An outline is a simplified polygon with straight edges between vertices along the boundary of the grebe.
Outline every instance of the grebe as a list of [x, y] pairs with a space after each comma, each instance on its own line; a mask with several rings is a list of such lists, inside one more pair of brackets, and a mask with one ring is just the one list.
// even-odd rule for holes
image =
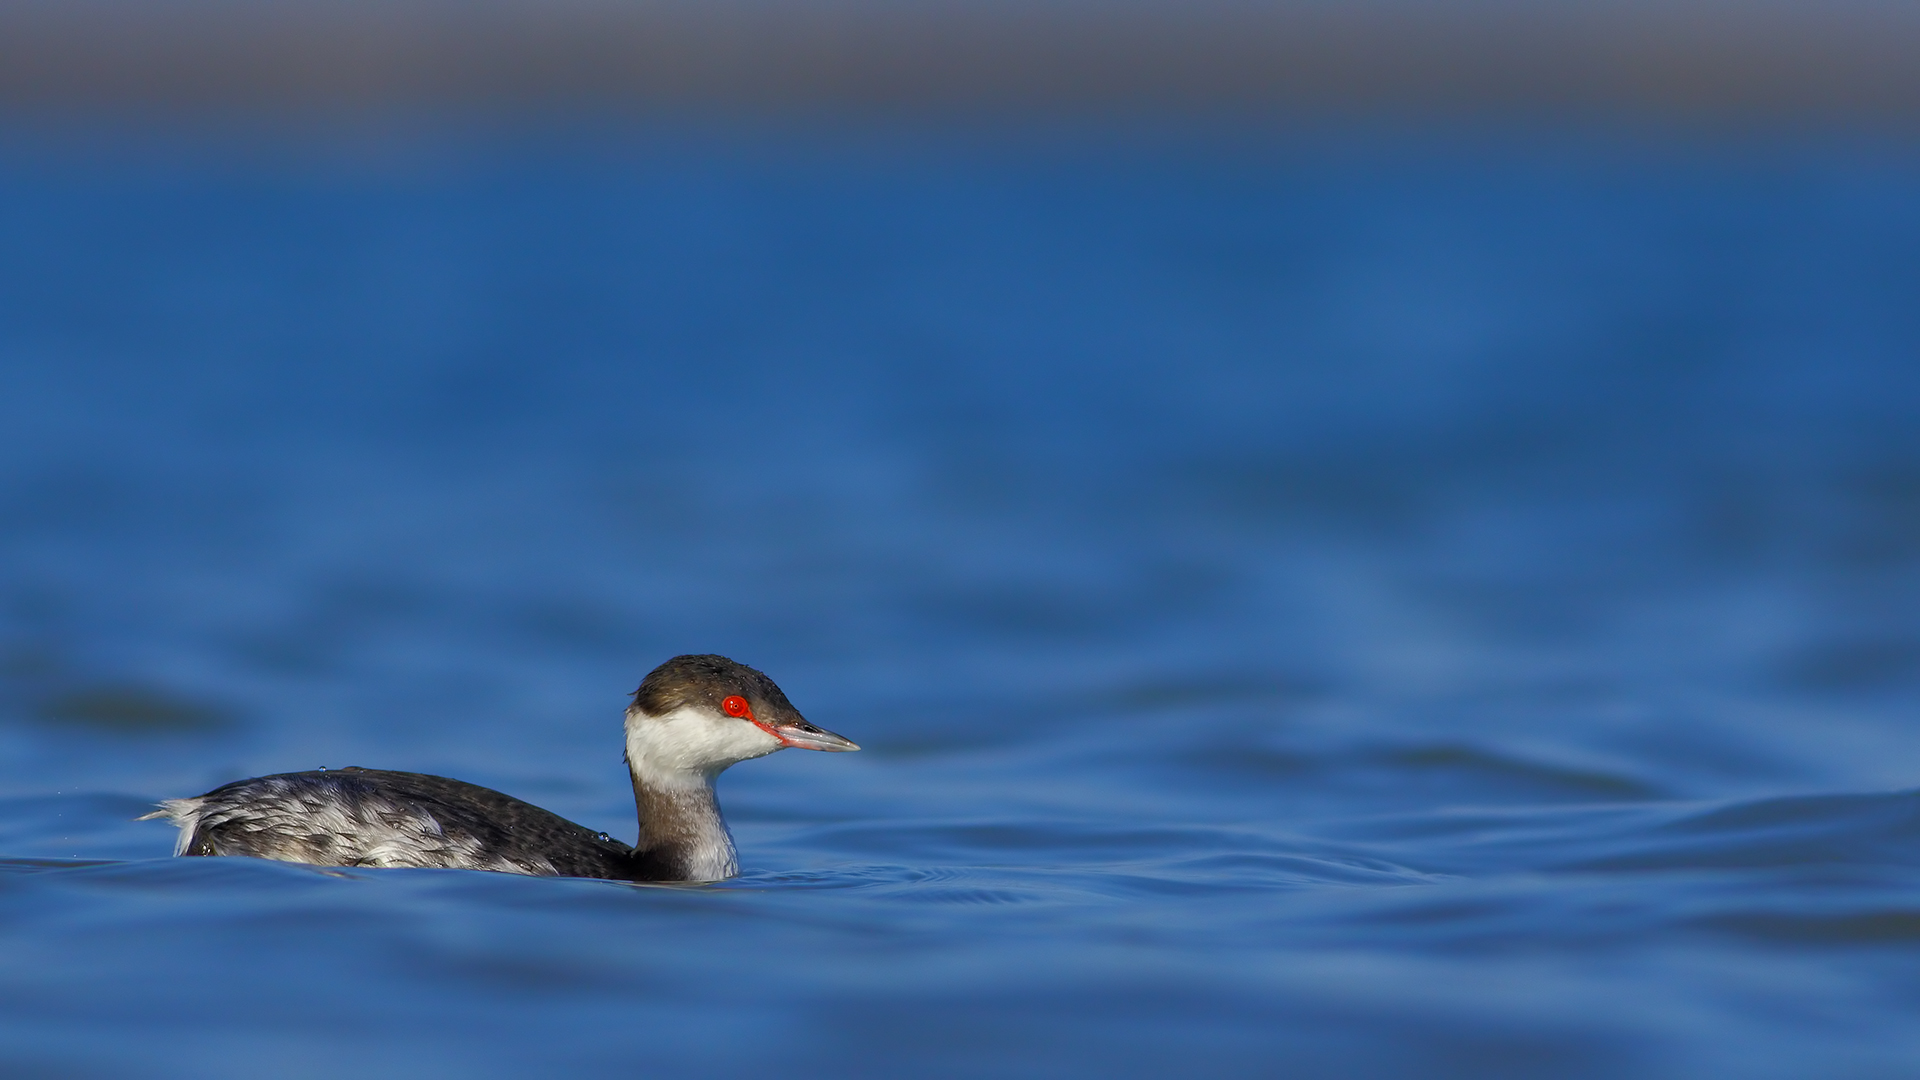
[[713, 782], [730, 765], [787, 748], [854, 752], [857, 744], [806, 722], [770, 677], [718, 655], [682, 655], [669, 660], [645, 677], [625, 714], [626, 750], [639, 817], [638, 843], [632, 847], [501, 792], [438, 776], [353, 767], [265, 776], [230, 783], [199, 797], [168, 800], [146, 818], [169, 818], [181, 829], [175, 855], [241, 855], [329, 866], [449, 868], [655, 882], [710, 882], [738, 873], [736, 849], [716, 803]]

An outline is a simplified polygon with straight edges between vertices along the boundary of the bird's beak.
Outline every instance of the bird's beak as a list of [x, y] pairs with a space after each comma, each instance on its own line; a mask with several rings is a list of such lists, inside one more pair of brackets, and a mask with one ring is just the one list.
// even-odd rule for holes
[[771, 724], [774, 733], [789, 747], [821, 751], [838, 752], [857, 751], [861, 747], [844, 737], [806, 723]]

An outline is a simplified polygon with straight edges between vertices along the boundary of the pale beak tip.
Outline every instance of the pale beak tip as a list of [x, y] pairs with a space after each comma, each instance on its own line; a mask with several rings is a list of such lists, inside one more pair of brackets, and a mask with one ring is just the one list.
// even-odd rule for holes
[[817, 728], [792, 726], [781, 726], [777, 730], [784, 743], [793, 748], [832, 752], [849, 752], [861, 749], [859, 745], [834, 733]]

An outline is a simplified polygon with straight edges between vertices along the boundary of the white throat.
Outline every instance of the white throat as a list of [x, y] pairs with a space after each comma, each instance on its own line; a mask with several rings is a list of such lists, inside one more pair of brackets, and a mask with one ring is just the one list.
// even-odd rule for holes
[[652, 862], [654, 871], [663, 880], [718, 881], [737, 874], [737, 854], [712, 790], [715, 777], [731, 764], [770, 753], [782, 747], [781, 741], [754, 724], [707, 709], [684, 707], [658, 717], [634, 708], [628, 709], [626, 725], [627, 758], [632, 773], [640, 829], [635, 852]]
[[626, 718], [626, 756], [637, 784], [663, 792], [703, 788], [710, 789], [716, 775], [733, 764], [772, 753], [784, 745], [779, 739], [752, 723], [704, 708], [685, 706], [657, 717], [629, 707]]

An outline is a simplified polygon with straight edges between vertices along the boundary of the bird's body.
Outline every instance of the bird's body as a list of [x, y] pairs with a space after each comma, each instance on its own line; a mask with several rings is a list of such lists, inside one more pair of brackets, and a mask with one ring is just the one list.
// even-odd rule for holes
[[640, 822], [639, 843], [633, 847], [495, 790], [438, 776], [357, 768], [278, 774], [233, 782], [197, 797], [165, 801], [154, 817], [168, 817], [181, 828], [176, 855], [244, 855], [320, 865], [475, 869], [534, 875], [588, 877], [638, 881], [716, 881], [738, 873], [734, 846], [714, 797], [713, 780], [726, 766], [784, 748], [855, 751], [857, 745], [805, 722], [769, 677], [721, 656], [681, 656], [664, 663], [644, 680], [627, 712], [627, 754]]
[[487, 788], [433, 775], [351, 768], [271, 775], [229, 783], [197, 798], [168, 801], [166, 813], [183, 826], [176, 854], [203, 856], [241, 854], [320, 865], [483, 869], [525, 874], [634, 879], [634, 849], [535, 806]]

